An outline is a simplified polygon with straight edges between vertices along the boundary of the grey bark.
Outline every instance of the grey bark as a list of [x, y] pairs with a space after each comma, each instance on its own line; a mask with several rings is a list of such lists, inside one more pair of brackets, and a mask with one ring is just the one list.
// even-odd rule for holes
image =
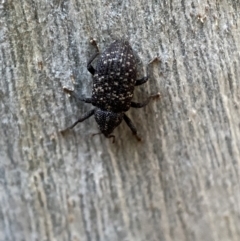
[[[169, 1], [99, 1], [82, 0], [70, 1], [37, 1], [24, 0], [20, 1], [2, 0], [0, 4], [0, 114], [0, 241], [36, 240], [127, 241], [183, 240], [196, 241], [240, 241], [240, 190], [239, 175], [240, 153], [240, 16], [240, 4], [238, 0], [206, 1], [173, 0]], [[86, 63], [95, 50], [88, 41], [94, 37], [102, 50], [115, 39], [126, 37], [141, 60], [139, 64], [139, 77], [143, 76], [147, 62], [158, 55], [160, 61], [151, 66], [149, 83], [136, 88], [134, 100], [140, 101], [157, 92], [161, 92], [161, 99], [153, 102], [143, 109], [131, 109], [128, 113], [145, 141], [138, 143], [124, 123], [114, 131], [116, 144], [100, 135], [91, 139], [91, 134], [98, 132], [94, 117], [87, 120], [63, 136], [59, 133], [92, 107], [68, 97], [62, 90], [63, 85], [76, 90], [80, 94], [88, 97], [91, 93], [91, 75], [87, 72]]]

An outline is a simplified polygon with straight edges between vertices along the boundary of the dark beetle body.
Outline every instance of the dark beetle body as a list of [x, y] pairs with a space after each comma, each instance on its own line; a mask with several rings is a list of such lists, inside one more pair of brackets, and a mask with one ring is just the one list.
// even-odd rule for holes
[[87, 67], [89, 71], [93, 76], [92, 98], [87, 98], [79, 97], [72, 91], [65, 88], [63, 89], [68, 93], [73, 95], [78, 99], [87, 103], [92, 103], [95, 108], [88, 112], [71, 126], [68, 128], [73, 128], [78, 123], [83, 121], [93, 115], [95, 116], [95, 119], [101, 132], [108, 138], [113, 137], [113, 142], [115, 137], [110, 133], [124, 120], [138, 140], [141, 138], [137, 135], [137, 131], [131, 120], [129, 119], [125, 113], [131, 107], [136, 108], [140, 108], [148, 104], [150, 99], [159, 96], [159, 95], [150, 96], [144, 103], [138, 103], [132, 102], [134, 87], [144, 83], [149, 79], [146, 77], [136, 81], [137, 70], [136, 72], [136, 60], [134, 56], [132, 48], [126, 40], [116, 40], [102, 53], [97, 62], [96, 69], [91, 65], [98, 53], [93, 56], [88, 63]]
[[130, 108], [131, 102], [133, 95], [134, 88], [136, 81], [136, 61], [131, 47], [127, 41], [115, 41], [103, 52], [98, 61], [96, 67], [96, 72], [93, 77], [92, 104], [97, 107], [103, 110], [111, 111], [116, 113], [121, 112], [126, 112]]

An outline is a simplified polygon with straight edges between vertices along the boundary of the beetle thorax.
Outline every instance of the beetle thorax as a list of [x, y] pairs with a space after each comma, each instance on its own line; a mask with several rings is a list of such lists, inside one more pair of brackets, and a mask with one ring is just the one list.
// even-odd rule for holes
[[107, 137], [111, 134], [114, 129], [120, 124], [123, 118], [124, 113], [123, 112], [117, 113], [109, 111], [102, 110], [98, 108], [97, 108], [94, 113], [95, 119], [101, 132]]

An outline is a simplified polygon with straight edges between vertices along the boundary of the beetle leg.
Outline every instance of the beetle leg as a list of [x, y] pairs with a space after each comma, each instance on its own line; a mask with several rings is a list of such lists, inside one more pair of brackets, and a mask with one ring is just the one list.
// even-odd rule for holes
[[87, 68], [89, 72], [93, 75], [94, 75], [96, 70], [94, 68], [92, 65], [93, 60], [96, 58], [99, 53], [99, 50], [96, 40], [92, 38], [90, 41], [91, 44], [96, 47], [97, 51], [98, 52], [94, 54], [90, 59], [87, 64]]
[[94, 75], [96, 70], [94, 68], [92, 65], [93, 60], [96, 58], [99, 53], [100, 52], [98, 52], [94, 54], [90, 59], [87, 64], [87, 68], [89, 72], [93, 75]]
[[100, 53], [99, 49], [96, 39], [92, 38], [91, 37], [90, 42], [91, 44], [96, 47], [98, 53], [99, 51]]
[[112, 138], [112, 143], [115, 143], [115, 136], [114, 135], [110, 135], [106, 137], [108, 138]]
[[124, 114], [123, 118], [126, 123], [131, 130], [134, 136], [135, 136], [138, 141], [141, 141], [141, 138], [138, 136], [136, 127], [134, 125], [129, 117], [125, 114]]
[[147, 100], [142, 103], [132, 102], [131, 103], [131, 107], [136, 108], [141, 108], [147, 105], [151, 99], [157, 98], [161, 95], [160, 94], [159, 92], [158, 94], [149, 96]]
[[146, 76], [136, 81], [135, 86], [138, 86], [143, 84], [147, 82], [148, 80], [148, 76]]
[[[108, 138], [112, 138], [112, 143], [115, 143], [115, 136], [113, 135], [109, 135], [105, 137]], [[94, 137], [95, 135], [99, 135], [102, 134], [100, 131], [99, 133], [95, 133], [90, 136]]]
[[82, 122], [90, 117], [94, 114], [95, 110], [96, 109], [92, 109], [92, 110], [86, 113], [75, 122], [69, 127], [62, 131], [63, 132], [69, 129], [71, 129], [75, 127], [79, 122]]
[[86, 97], [81, 97], [77, 95], [74, 91], [69, 89], [65, 87], [63, 87], [64, 92], [65, 92], [70, 95], [77, 99], [78, 100], [82, 101], [86, 103], [92, 103], [92, 98]]
[[156, 61], [159, 61], [159, 58], [157, 57], [155, 57], [148, 63], [147, 68], [147, 76], [144, 77], [136, 81], [135, 86], [138, 86], [143, 84], [147, 82], [149, 78], [149, 73], [148, 75], [149, 71], [148, 68], [149, 70], [149, 65]]

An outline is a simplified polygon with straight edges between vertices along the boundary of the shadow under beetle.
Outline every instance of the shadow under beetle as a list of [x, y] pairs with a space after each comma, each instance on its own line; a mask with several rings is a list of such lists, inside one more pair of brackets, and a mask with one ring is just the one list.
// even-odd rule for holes
[[[134, 136], [140, 141], [142, 139], [138, 136], [136, 128], [129, 117], [125, 113], [130, 107], [139, 108], [146, 106], [152, 98], [161, 96], [158, 94], [150, 96], [147, 100], [142, 103], [138, 103], [131, 101], [133, 96], [134, 87], [143, 84], [148, 81], [148, 76], [138, 80], [136, 78], [137, 73], [136, 60], [132, 49], [127, 40], [116, 40], [101, 54], [95, 68], [92, 65], [93, 60], [97, 57], [99, 51], [88, 61], [87, 66], [88, 71], [93, 75], [93, 79], [92, 98], [86, 98], [78, 96], [75, 92], [64, 87], [64, 91], [77, 99], [91, 104], [96, 107], [85, 114], [66, 130], [71, 129], [80, 122], [81, 122], [94, 115], [96, 121], [101, 132], [108, 138], [113, 138], [113, 143], [115, 140], [115, 136], [111, 134], [116, 127], [124, 120], [131, 130]], [[92, 44], [98, 48], [96, 43], [93, 39]], [[153, 62], [156, 58], [152, 62]]]

